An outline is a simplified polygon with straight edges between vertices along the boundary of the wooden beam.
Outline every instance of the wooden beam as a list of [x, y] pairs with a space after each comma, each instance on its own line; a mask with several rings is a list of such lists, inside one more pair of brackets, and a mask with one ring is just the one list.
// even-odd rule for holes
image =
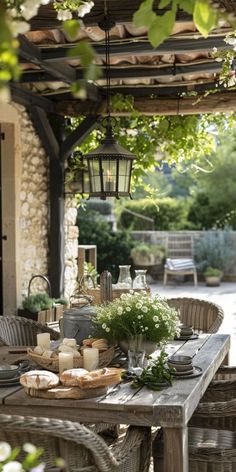
[[[113, 20], [118, 24], [131, 23], [134, 13], [138, 8], [142, 0], [125, 0], [121, 0], [118, 2], [115, 0], [108, 0], [107, 2], [109, 13]], [[47, 5], [42, 5], [39, 9], [38, 15], [30, 20], [31, 30], [48, 29], [61, 28], [61, 22], [57, 20], [57, 14], [51, 3]], [[95, 0], [95, 4], [90, 13], [83, 18], [83, 21], [86, 26], [97, 26], [99, 21], [101, 21], [104, 17], [104, 0]], [[177, 21], [191, 21], [191, 16], [181, 10], [177, 14]], [[159, 0], [154, 0], [154, 10], [163, 14], [167, 9], [159, 10], [158, 9]], [[74, 15], [75, 19], [76, 15]]]
[[[139, 66], [132, 66], [128, 65], [123, 67], [111, 66], [109, 74], [111, 79], [118, 80], [126, 79], [149, 78], [169, 78], [175, 76], [182, 76], [187, 74], [208, 73], [219, 73], [222, 68], [222, 63], [214, 60], [208, 60], [206, 61], [196, 61], [196, 63], [186, 64], [182, 65], [178, 64], [154, 66], [150, 65], [146, 66], [141, 65]], [[73, 71], [75, 75], [76, 80], [83, 80], [83, 70], [79, 67]], [[37, 71], [35, 74], [31, 70], [30, 76], [33, 80], [34, 74], [37, 78]], [[105, 77], [105, 68], [101, 67], [104, 79]], [[23, 76], [27, 77], [27, 73]]]
[[[113, 20], [118, 24], [123, 24], [132, 22], [134, 12], [137, 10], [142, 0], [120, 0], [118, 3], [117, 0], [107, 0], [108, 10]], [[57, 20], [57, 14], [51, 2], [50, 4], [41, 6], [39, 10], [38, 15], [30, 20], [31, 30], [61, 28], [61, 22]], [[97, 26], [98, 22], [104, 18], [104, 0], [95, 0], [95, 4], [90, 13], [83, 18], [83, 21], [86, 26]], [[236, 1], [232, 0], [228, 1], [224, 0], [218, 0], [218, 7], [233, 13], [235, 13], [236, 7]], [[187, 22], [192, 21], [192, 17], [183, 11], [179, 10], [177, 13], [177, 22]], [[163, 14], [167, 9], [158, 10], [159, 0], [154, 0], [153, 5], [154, 11], [157, 13]]]
[[26, 61], [37, 65], [44, 70], [50, 74], [58, 79], [67, 83], [73, 83], [76, 79], [76, 74], [74, 69], [65, 62], [61, 61], [54, 61], [52, 65], [49, 61], [44, 61], [42, 58], [40, 49], [36, 45], [32, 43], [23, 35], [19, 35], [19, 43], [20, 41], [19, 54], [20, 58], [22, 58]]
[[37, 106], [43, 109], [47, 112], [50, 113], [54, 113], [54, 110], [55, 111], [53, 102], [46, 98], [28, 90], [26, 90], [22, 88], [17, 84], [13, 83], [10, 84], [11, 91], [11, 95], [12, 101], [13, 101], [22, 105], [28, 108], [32, 106]]
[[[210, 36], [207, 38], [200, 37], [196, 40], [194, 35], [188, 38], [182, 39], [178, 37], [169, 38], [156, 48], [153, 48], [148, 39], [144, 40], [140, 40], [134, 37], [128, 41], [125, 38], [125, 41], [119, 40], [119, 42], [110, 42], [110, 56], [128, 56], [132, 55], [145, 56], [155, 56], [167, 54], [185, 54], [201, 52], [211, 52], [215, 46], [219, 50], [225, 49], [226, 50], [230, 48], [230, 46], [224, 42], [225, 33], [222, 33], [222, 36]], [[41, 47], [42, 58], [46, 61], [57, 61], [58, 59], [65, 60], [69, 60], [68, 52], [76, 46], [76, 43], [71, 43], [68, 45], [57, 45], [54, 47]], [[105, 45], [98, 42], [93, 42], [91, 43], [96, 53], [96, 55], [104, 57], [105, 55]]]
[[[154, 115], [186, 115], [210, 113], [236, 111], [236, 92], [222, 91], [223, 92], [214, 93], [205, 97], [193, 97], [165, 99], [163, 98], [135, 98], [134, 103], [134, 107], [140, 114], [149, 116]], [[76, 102], [67, 100], [69, 101], [60, 101], [56, 106], [58, 113], [68, 114], [70, 116], [78, 116], [80, 104]], [[114, 116], [130, 116], [131, 112], [127, 111], [110, 113]], [[106, 105], [104, 100], [103, 105], [97, 108], [97, 114], [105, 113], [105, 109]], [[91, 114], [88, 104], [86, 109], [83, 110], [83, 114]], [[94, 107], [92, 112], [95, 114]]]
[[50, 160], [59, 160], [59, 145], [47, 116], [44, 110], [38, 107], [34, 106], [31, 110], [31, 118], [42, 142], [42, 143], [47, 155], [49, 156]]
[[96, 127], [100, 117], [98, 116], [89, 116], [83, 120], [80, 124], [63, 142], [61, 146], [61, 157], [64, 161], [66, 159], [76, 146], [80, 145], [84, 140], [91, 132]]

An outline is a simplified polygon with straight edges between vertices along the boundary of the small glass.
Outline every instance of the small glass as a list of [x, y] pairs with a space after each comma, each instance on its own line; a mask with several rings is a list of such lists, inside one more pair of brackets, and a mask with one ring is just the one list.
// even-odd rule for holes
[[119, 288], [122, 288], [131, 289], [132, 285], [132, 279], [130, 273], [130, 265], [119, 265], [119, 276], [117, 284]]
[[135, 277], [133, 281], [133, 289], [143, 289], [145, 290], [147, 288], [146, 275], [147, 270], [135, 270]]
[[128, 353], [128, 372], [133, 373], [140, 376], [144, 368], [145, 355], [145, 351], [130, 350], [129, 348]]

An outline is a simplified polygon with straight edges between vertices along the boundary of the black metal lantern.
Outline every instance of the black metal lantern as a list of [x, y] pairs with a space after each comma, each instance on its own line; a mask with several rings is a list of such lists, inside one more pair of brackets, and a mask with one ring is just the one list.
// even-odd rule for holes
[[88, 166], [90, 189], [89, 193], [91, 197], [99, 197], [104, 200], [108, 197], [115, 197], [118, 199], [122, 196], [131, 196], [130, 191], [131, 175], [133, 162], [135, 158], [133, 154], [122, 147], [115, 141], [113, 134], [112, 123], [112, 119], [110, 115], [110, 79], [109, 40], [109, 31], [116, 24], [106, 16], [103, 22], [99, 23], [100, 28], [105, 32], [106, 56], [106, 84], [107, 106], [107, 117], [104, 118], [105, 124], [105, 137], [100, 146], [93, 151], [84, 156], [87, 160]]

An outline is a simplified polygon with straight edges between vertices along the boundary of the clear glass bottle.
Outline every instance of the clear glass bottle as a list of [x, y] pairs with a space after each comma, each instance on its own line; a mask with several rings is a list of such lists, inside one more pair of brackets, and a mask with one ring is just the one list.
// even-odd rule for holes
[[132, 287], [132, 279], [130, 273], [130, 265], [119, 265], [119, 276], [117, 284], [119, 288], [128, 288], [128, 289]]
[[135, 270], [135, 277], [133, 281], [133, 289], [145, 289], [147, 288], [146, 275], [147, 270]]

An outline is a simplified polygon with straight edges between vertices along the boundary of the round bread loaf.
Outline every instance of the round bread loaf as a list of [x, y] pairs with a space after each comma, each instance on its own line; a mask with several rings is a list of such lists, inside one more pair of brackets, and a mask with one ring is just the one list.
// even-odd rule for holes
[[80, 377], [85, 375], [89, 373], [88, 372], [86, 369], [80, 368], [72, 368], [74, 369], [69, 369], [63, 372], [60, 376], [60, 380], [63, 385], [70, 386], [78, 386], [78, 380]]
[[31, 388], [38, 390], [42, 390], [49, 389], [53, 387], [56, 387], [59, 383], [59, 379], [57, 375], [52, 372], [44, 370], [33, 370], [23, 374], [20, 378], [20, 382], [24, 387]]

